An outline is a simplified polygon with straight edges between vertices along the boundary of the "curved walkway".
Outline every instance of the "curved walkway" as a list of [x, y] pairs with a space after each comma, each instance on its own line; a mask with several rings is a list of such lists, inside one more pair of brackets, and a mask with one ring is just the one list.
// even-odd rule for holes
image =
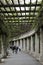
[[16, 53], [10, 55], [6, 60], [5, 58], [5, 62], [0, 64], [1, 65], [41, 65], [38, 61], [34, 60], [36, 59], [34, 58], [29, 55], [24, 53], [19, 53], [18, 51], [18, 54], [14, 54]]

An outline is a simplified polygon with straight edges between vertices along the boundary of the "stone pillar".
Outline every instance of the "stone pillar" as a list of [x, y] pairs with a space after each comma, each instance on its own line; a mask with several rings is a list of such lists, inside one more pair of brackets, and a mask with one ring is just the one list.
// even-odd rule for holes
[[27, 51], [29, 51], [29, 38], [27, 38]]
[[38, 60], [39, 54], [39, 39], [37, 33], [35, 33], [35, 56]]
[[33, 53], [33, 37], [31, 35], [31, 53]]
[[15, 46], [17, 46], [17, 39], [15, 42]]
[[14, 42], [14, 47], [15, 45], [15, 40]]
[[43, 30], [41, 28], [40, 31], [40, 61], [43, 62]]
[[17, 39], [17, 45], [19, 48], [19, 41]]
[[22, 39], [20, 39], [20, 47], [22, 51]]
[[22, 41], [22, 51], [24, 46], [23, 45], [23, 38]]
[[27, 38], [25, 38], [25, 51], [27, 51]]
[[23, 39], [23, 51], [25, 51], [25, 39]]

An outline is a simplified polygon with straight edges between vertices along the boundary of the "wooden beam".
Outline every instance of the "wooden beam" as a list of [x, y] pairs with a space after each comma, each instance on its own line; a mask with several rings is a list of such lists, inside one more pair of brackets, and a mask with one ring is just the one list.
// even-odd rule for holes
[[12, 4], [13, 5], [0, 5], [0, 7], [25, 7], [36, 6], [43, 6], [40, 4], [29, 4], [21, 5], [23, 4], [18, 5], [20, 4], [16, 5]]

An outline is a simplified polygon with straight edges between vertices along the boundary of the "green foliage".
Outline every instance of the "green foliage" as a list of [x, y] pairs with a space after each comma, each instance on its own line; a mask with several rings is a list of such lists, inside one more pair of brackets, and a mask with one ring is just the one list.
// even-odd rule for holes
[[0, 24], [0, 32], [1, 34], [5, 34], [6, 36], [10, 36], [10, 30], [8, 24], [4, 23], [1, 19]]

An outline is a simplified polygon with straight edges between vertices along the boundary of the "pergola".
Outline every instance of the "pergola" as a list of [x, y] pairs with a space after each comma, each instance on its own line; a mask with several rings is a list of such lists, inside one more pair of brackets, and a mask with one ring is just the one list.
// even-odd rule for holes
[[[13, 29], [15, 29], [13, 28], [18, 29], [20, 25], [23, 30], [25, 29], [26, 27], [27, 30], [26, 31], [30, 29], [27, 29], [28, 28], [30, 28], [32, 24], [33, 24], [40, 21], [40, 20], [43, 21], [43, 0], [0, 0], [0, 19], [2, 19], [5, 23], [9, 23], [7, 24]], [[18, 32], [19, 32], [19, 31], [18, 30]], [[15, 33], [16, 33], [16, 32], [15, 31]]]

